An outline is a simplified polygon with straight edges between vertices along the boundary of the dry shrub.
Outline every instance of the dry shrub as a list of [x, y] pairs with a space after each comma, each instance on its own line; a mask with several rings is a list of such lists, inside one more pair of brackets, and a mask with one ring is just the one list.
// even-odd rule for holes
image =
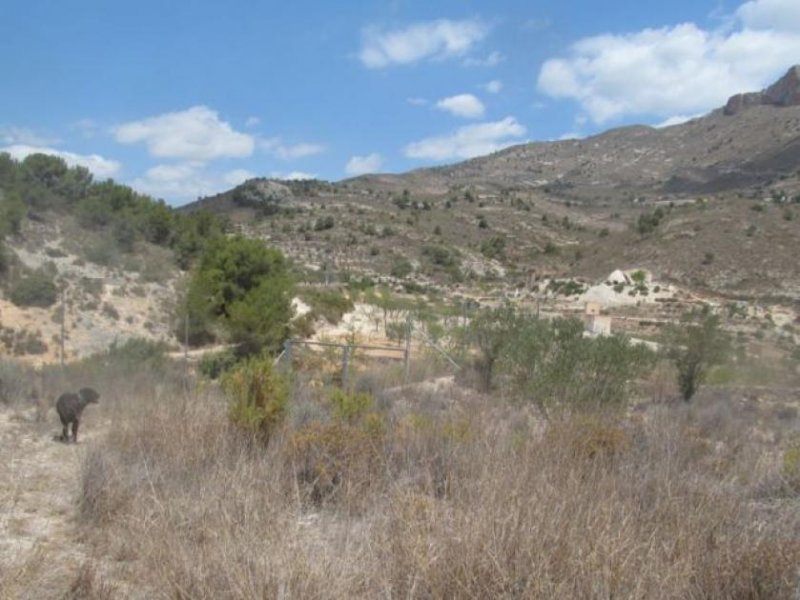
[[373, 475], [378, 468], [382, 443], [381, 430], [369, 431], [361, 427], [339, 422], [325, 423], [315, 422], [292, 432], [288, 439], [288, 450], [296, 469], [298, 481], [303, 487], [303, 495], [317, 505], [330, 501], [346, 499], [351, 506], [360, 499], [369, 488]]
[[[263, 445], [249, 443], [227, 424], [226, 405], [211, 393], [188, 399], [170, 398], [126, 415], [96, 451], [87, 454], [85, 469], [97, 478], [84, 488], [84, 502], [93, 502], [88, 529], [106, 540], [124, 539], [138, 566], [137, 576], [154, 598], [373, 597], [434, 598], [791, 598], [798, 588], [796, 568], [800, 558], [800, 508], [795, 504], [754, 501], [754, 482], [743, 475], [760, 468], [756, 455], [709, 437], [688, 412], [660, 406], [635, 420], [598, 414], [560, 418], [547, 425], [533, 421], [527, 412], [481, 396], [442, 398], [437, 402], [392, 399], [384, 408], [354, 400], [322, 403], [317, 418], [287, 423]], [[337, 416], [334, 406], [357, 407]], [[115, 518], [99, 518], [105, 510]]]
[[66, 594], [63, 596], [62, 600], [112, 600], [118, 597], [118, 592], [107, 582], [103, 578], [97, 571], [94, 563], [86, 560], [80, 567]]

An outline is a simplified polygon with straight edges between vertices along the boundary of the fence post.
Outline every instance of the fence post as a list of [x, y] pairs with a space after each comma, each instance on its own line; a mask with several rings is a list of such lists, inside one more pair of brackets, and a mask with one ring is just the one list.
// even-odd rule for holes
[[344, 345], [343, 348], [342, 366], [341, 379], [343, 389], [347, 389], [348, 383], [349, 359], [350, 349], [350, 345]]
[[292, 369], [292, 341], [287, 339], [284, 343], [284, 347], [283, 360], [285, 368], [290, 373]]
[[406, 334], [404, 358], [404, 377], [405, 383], [408, 383], [410, 375], [410, 365], [411, 343], [412, 322], [409, 318], [406, 323]]

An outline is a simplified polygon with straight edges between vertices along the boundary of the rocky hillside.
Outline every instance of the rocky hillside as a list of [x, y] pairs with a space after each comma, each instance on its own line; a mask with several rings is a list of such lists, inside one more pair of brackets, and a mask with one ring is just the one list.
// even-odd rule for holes
[[794, 66], [780, 80], [762, 92], [735, 95], [725, 107], [685, 123], [659, 129], [645, 126], [622, 127], [582, 140], [531, 143], [511, 147], [495, 154], [440, 168], [422, 169], [403, 175], [368, 175], [349, 181], [350, 185], [358, 188], [395, 189], [407, 188], [441, 194], [456, 186], [474, 186], [480, 189], [535, 189], [569, 198], [611, 200], [632, 195], [680, 195], [739, 190], [769, 183], [783, 177], [796, 175], [800, 166], [800, 66]]

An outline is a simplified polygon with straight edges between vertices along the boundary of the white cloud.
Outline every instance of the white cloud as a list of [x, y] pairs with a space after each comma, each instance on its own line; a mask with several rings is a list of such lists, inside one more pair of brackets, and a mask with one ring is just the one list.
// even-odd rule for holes
[[160, 164], [146, 170], [144, 174], [131, 182], [131, 186], [140, 191], [156, 197], [166, 198], [180, 203], [215, 194], [242, 183], [256, 176], [245, 169], [234, 169], [223, 174], [213, 173], [207, 170], [202, 163], [178, 163], [176, 164]]
[[464, 55], [488, 34], [489, 27], [480, 20], [474, 19], [457, 21], [441, 19], [433, 21], [417, 23], [406, 28], [392, 31], [384, 31], [375, 27], [366, 28], [363, 32], [362, 48], [359, 53], [359, 59], [366, 68], [382, 68], [398, 64], [410, 64], [425, 59], [441, 59]]
[[323, 145], [310, 143], [300, 143], [295, 145], [281, 146], [276, 151], [278, 157], [287, 160], [301, 158], [315, 155], [324, 152], [325, 148]]
[[317, 174], [310, 173], [299, 171], [294, 171], [286, 173], [276, 172], [272, 172], [270, 175], [271, 178], [276, 179], [291, 181], [313, 180], [318, 178]]
[[419, 97], [410, 97], [406, 99], [407, 103], [414, 106], [423, 106], [427, 104], [427, 100], [423, 98]]
[[95, 137], [99, 130], [99, 124], [92, 119], [88, 118], [83, 118], [73, 122], [70, 126], [71, 129], [79, 132], [84, 138], [89, 139]]
[[70, 166], [82, 166], [88, 169], [98, 178], [105, 179], [113, 176], [118, 173], [121, 167], [120, 163], [95, 154], [83, 155], [46, 147], [31, 146], [22, 144], [14, 144], [0, 149], [1, 152], [6, 152], [17, 160], [22, 160], [30, 154], [46, 154], [60, 157]]
[[284, 144], [280, 138], [271, 138], [258, 141], [261, 149], [282, 160], [290, 160], [302, 158], [315, 155], [325, 151], [325, 146], [320, 144], [312, 143]]
[[466, 118], [478, 118], [484, 115], [485, 108], [481, 101], [472, 94], [462, 94], [442, 99], [436, 103], [436, 107], [442, 110], [449, 112], [455, 116]]
[[505, 59], [504, 55], [497, 51], [493, 51], [483, 58], [469, 57], [463, 60], [463, 65], [467, 67], [493, 67], [503, 62]]
[[489, 93], [493, 94], [497, 94], [502, 91], [503, 85], [500, 80], [492, 80], [485, 84], [480, 87]]
[[235, 169], [224, 174], [223, 179], [226, 183], [232, 186], [236, 186], [248, 180], [256, 177], [255, 174], [245, 169]]
[[538, 87], [545, 94], [558, 98], [573, 98], [598, 123], [630, 115], [649, 115], [665, 118], [678, 114], [702, 113], [722, 105], [734, 93], [760, 90], [781, 75], [800, 55], [800, 3], [795, 0], [751, 0], [740, 7], [734, 16], [732, 26], [722, 31], [707, 31], [691, 23], [618, 35], [600, 35], [580, 40], [572, 46], [568, 56], [546, 60], [539, 74]]
[[259, 117], [255, 116], [251, 116], [247, 118], [245, 122], [245, 126], [250, 127], [254, 127], [260, 124], [261, 123], [261, 119]]
[[524, 22], [521, 26], [523, 31], [532, 32], [540, 32], [549, 28], [552, 26], [552, 21], [548, 18], [531, 18]]
[[403, 151], [408, 158], [436, 160], [465, 159], [494, 152], [517, 142], [517, 139], [526, 133], [526, 128], [513, 117], [507, 117], [499, 121], [483, 123], [461, 127], [449, 135], [428, 138], [407, 145]]
[[130, 182], [131, 186], [141, 192], [157, 197], [180, 201], [194, 200], [201, 196], [207, 196], [217, 193], [226, 187], [224, 182], [204, 171], [201, 164], [179, 163], [181, 164], [160, 164], [146, 170], [143, 176], [137, 178]]
[[252, 136], [235, 131], [227, 122], [220, 120], [217, 112], [205, 106], [195, 106], [183, 111], [173, 112], [123, 124], [115, 128], [113, 132], [117, 141], [124, 144], [142, 142], [146, 143], [150, 154], [157, 157], [202, 161], [223, 157], [245, 157], [252, 154], [254, 147], [254, 140]]
[[556, 141], [564, 141], [584, 139], [585, 135], [579, 132], [573, 131], [571, 132], [565, 133], [558, 137]]
[[668, 118], [652, 126], [658, 128], [663, 128], [681, 124], [701, 116], [699, 113], [694, 115], [676, 115]]
[[0, 127], [0, 142], [10, 145], [37, 146], [43, 147], [57, 145], [61, 143], [60, 139], [53, 136], [48, 136], [39, 134], [29, 129], [13, 126]]
[[800, 32], [800, 4], [795, 0], [752, 0], [744, 3], [736, 12], [736, 16], [744, 23], [746, 28], [757, 30], [775, 30], [796, 33]]
[[380, 170], [383, 163], [383, 157], [378, 153], [373, 153], [365, 156], [353, 156], [347, 163], [345, 167], [345, 171], [347, 175], [354, 176], [370, 173], [374, 173]]

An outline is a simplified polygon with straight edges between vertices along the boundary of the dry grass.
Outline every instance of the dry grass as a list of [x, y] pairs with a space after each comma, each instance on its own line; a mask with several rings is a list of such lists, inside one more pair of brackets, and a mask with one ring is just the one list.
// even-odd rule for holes
[[[337, 419], [322, 396], [303, 390], [303, 418], [292, 417], [266, 448], [227, 426], [225, 402], [211, 390], [159, 400], [147, 397], [117, 410], [113, 433], [86, 455], [83, 467], [81, 513], [86, 533], [100, 552], [135, 565], [135, 580], [161, 598], [390, 598], [788, 598], [798, 591], [800, 512], [794, 499], [779, 498], [779, 456], [729, 424], [717, 438], [706, 412], [661, 406], [625, 420], [595, 414], [560, 418], [544, 427], [523, 408], [514, 408], [452, 387], [419, 397], [396, 391], [346, 419]], [[747, 413], [730, 415], [730, 422], [747, 423]], [[732, 443], [734, 429], [743, 434]]]

